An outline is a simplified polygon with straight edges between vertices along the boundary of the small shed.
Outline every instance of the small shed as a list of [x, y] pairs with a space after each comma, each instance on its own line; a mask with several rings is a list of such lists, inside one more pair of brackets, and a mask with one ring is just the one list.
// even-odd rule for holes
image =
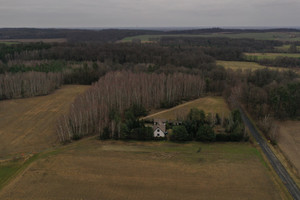
[[154, 119], [154, 123], [153, 130], [154, 130], [153, 135], [155, 137], [166, 137], [167, 134], [166, 129], [166, 125], [167, 121], [163, 119]]

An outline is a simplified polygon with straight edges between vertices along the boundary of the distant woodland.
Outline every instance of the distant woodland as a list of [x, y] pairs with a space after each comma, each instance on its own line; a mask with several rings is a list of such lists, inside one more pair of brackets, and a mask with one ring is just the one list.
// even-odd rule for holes
[[[276, 136], [270, 134], [273, 127], [273, 119], [293, 119], [300, 117], [300, 88], [299, 75], [291, 70], [280, 71], [265, 69], [253, 71], [234, 71], [217, 65], [215, 60], [240, 61], [250, 61], [245, 57], [244, 52], [277, 52], [279, 46], [290, 45], [290, 50], [297, 52], [297, 42], [285, 42], [272, 40], [238, 39], [192, 36], [201, 33], [213, 33], [225, 31], [221, 29], [208, 29], [185, 31], [116, 30], [106, 30], [32, 29], [0, 29], [0, 39], [57, 38], [66, 38], [68, 42], [58, 43], [20, 43], [12, 44], [0, 43], [0, 100], [35, 96], [49, 94], [64, 84], [83, 84], [92, 85], [91, 89], [76, 98], [68, 115], [62, 116], [57, 125], [58, 134], [62, 142], [78, 139], [84, 136], [97, 134], [104, 138], [111, 138], [122, 139], [128, 135], [128, 128], [136, 129], [132, 134], [138, 136], [140, 132], [147, 133], [147, 130], [141, 131], [142, 126], [135, 119], [140, 116], [140, 110], [148, 110], [154, 108], [168, 108], [176, 105], [185, 100], [189, 100], [208, 95], [223, 95], [232, 107], [243, 105], [256, 120], [261, 122], [260, 127], [271, 140], [276, 141]], [[250, 60], [269, 66], [293, 69], [300, 68], [300, 58], [279, 57], [275, 59]], [[162, 37], [155, 42], [143, 43], [136, 41], [125, 43], [118, 42], [121, 38], [145, 34], [171, 34], [176, 35], [171, 37]], [[237, 33], [246, 32], [243, 30], [230, 30]], [[179, 34], [191, 34], [190, 37], [183, 37]], [[289, 30], [268, 30], [272, 31], [291, 31]], [[258, 32], [263, 30], [251, 30]]]

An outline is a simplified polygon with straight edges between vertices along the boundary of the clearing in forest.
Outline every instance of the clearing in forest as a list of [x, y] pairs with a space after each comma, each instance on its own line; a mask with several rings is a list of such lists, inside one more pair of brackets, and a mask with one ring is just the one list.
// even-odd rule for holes
[[287, 70], [287, 68], [279, 67], [267, 67], [254, 62], [236, 61], [217, 61], [217, 65], [219, 65], [223, 66], [227, 69], [238, 70], [255, 70], [262, 69], [266, 68], [274, 70]]
[[184, 103], [172, 108], [164, 110], [161, 111], [153, 114], [151, 114], [143, 118], [144, 119], [149, 120], [157, 118], [162, 119], [171, 120], [175, 120], [179, 119], [180, 120], [185, 118], [189, 112], [191, 108], [197, 108], [201, 110], [205, 111], [206, 115], [208, 113], [216, 114], [217, 113], [221, 116], [227, 116], [230, 112], [229, 108], [223, 97], [204, 97], [195, 100]]
[[58, 143], [55, 128], [56, 122], [60, 115], [68, 111], [71, 103], [77, 95], [86, 90], [89, 86], [70, 85], [64, 86], [60, 89], [49, 95], [22, 99], [0, 101], [0, 160], [3, 159], [22, 154], [28, 154], [44, 150]]
[[275, 59], [277, 57], [287, 57], [296, 58], [300, 58], [300, 53], [244, 53], [246, 57], [246, 59], [254, 60], [252, 59], [254, 58], [258, 60], [265, 59]]
[[182, 199], [250, 199], [263, 199], [267, 200], [286, 199], [285, 193], [280, 192], [280, 187], [273, 179], [271, 171], [264, 162], [258, 150], [249, 143], [203, 143], [193, 142], [181, 144], [168, 142], [133, 142], [111, 141], [101, 141], [90, 138], [66, 146], [62, 151], [55, 155], [39, 159], [34, 163], [21, 175], [0, 191], [0, 199], [6, 200], [23, 199], [23, 200], [40, 199], [117, 199], [144, 199], [171, 200]]

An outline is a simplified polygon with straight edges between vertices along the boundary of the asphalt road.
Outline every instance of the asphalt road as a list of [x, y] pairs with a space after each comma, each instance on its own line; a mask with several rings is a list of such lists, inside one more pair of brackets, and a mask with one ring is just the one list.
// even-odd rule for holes
[[249, 119], [245, 114], [241, 108], [241, 112], [242, 116], [244, 122], [249, 129], [253, 136], [256, 140], [260, 146], [274, 169], [290, 193], [292, 197], [296, 200], [300, 200], [300, 191], [298, 187], [288, 173], [285, 168], [278, 159], [269, 147], [267, 143], [264, 138], [260, 135]]

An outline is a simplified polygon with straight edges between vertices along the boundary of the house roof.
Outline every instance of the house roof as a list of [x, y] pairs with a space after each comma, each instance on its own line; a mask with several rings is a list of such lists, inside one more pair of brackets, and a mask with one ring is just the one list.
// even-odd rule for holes
[[166, 120], [164, 119], [154, 119], [154, 124], [153, 129], [156, 130], [157, 130], [158, 127], [162, 132], [164, 132], [165, 134], [166, 130]]
[[163, 132], [165, 133], [166, 131], [166, 126], [164, 125], [154, 125], [153, 129], [154, 129], [155, 132], [157, 129], [158, 128]]

